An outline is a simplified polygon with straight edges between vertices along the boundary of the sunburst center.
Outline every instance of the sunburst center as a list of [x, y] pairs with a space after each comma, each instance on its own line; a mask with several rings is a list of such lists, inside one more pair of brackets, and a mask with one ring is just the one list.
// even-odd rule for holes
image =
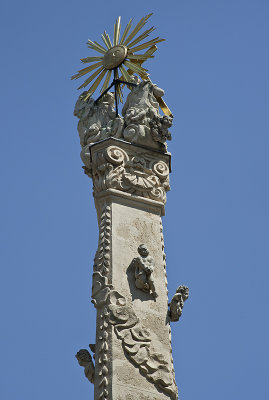
[[105, 54], [103, 60], [103, 64], [104, 68], [110, 70], [115, 68], [122, 64], [125, 59], [127, 55], [127, 47], [123, 45], [116, 45], [109, 49]]

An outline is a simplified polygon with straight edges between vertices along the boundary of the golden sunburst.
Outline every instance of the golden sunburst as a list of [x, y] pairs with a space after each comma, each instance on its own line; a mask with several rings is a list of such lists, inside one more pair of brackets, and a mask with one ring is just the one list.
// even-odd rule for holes
[[[77, 79], [89, 73], [92, 73], [78, 89], [86, 88], [91, 82], [92, 84], [86, 94], [84, 99], [87, 100], [95, 91], [104, 78], [104, 82], [101, 88], [101, 93], [108, 90], [112, 86], [114, 82], [128, 83], [132, 84], [132, 75], [137, 74], [144, 80], [148, 79], [148, 70], [142, 67], [142, 63], [149, 58], [153, 58], [153, 54], [157, 49], [156, 44], [165, 40], [157, 37], [143, 43], [139, 44], [155, 30], [154, 26], [148, 29], [136, 37], [136, 36], [146, 23], [152, 14], [152, 12], [141, 19], [131, 32], [132, 23], [132, 19], [127, 24], [120, 39], [121, 21], [121, 17], [118, 17], [114, 26], [114, 31], [113, 44], [106, 30], [101, 36], [105, 47], [94, 41], [88, 40], [87, 44], [89, 48], [96, 51], [101, 54], [100, 56], [81, 58], [82, 63], [93, 63], [93, 64], [78, 71], [71, 79]], [[116, 92], [122, 103], [122, 90], [120, 84], [116, 84]], [[113, 70], [114, 72], [112, 85], [109, 86]], [[143, 54], [134, 54], [146, 49], [148, 50]]]

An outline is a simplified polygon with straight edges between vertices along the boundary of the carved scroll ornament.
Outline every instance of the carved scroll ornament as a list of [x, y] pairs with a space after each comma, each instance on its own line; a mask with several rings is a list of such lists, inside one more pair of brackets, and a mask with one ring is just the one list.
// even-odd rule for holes
[[[98, 307], [103, 307], [103, 313], [106, 323], [106, 327], [110, 325], [114, 326], [115, 335], [121, 340], [123, 349], [127, 358], [133, 363], [146, 378], [162, 391], [170, 395], [172, 399], [177, 399], [178, 393], [173, 370], [170, 358], [170, 353], [165, 355], [162, 351], [162, 345], [156, 335], [148, 329], [144, 327], [135, 313], [131, 303], [128, 303], [125, 297], [118, 292], [114, 290], [112, 286], [107, 284], [107, 278], [102, 276], [100, 272], [95, 272], [93, 280], [93, 303]], [[106, 348], [103, 343], [102, 348]]]
[[139, 196], [148, 198], [165, 203], [166, 199], [166, 192], [170, 190], [169, 181], [169, 166], [162, 160], [155, 160], [151, 154], [143, 154], [133, 153], [129, 154], [124, 150], [116, 146], [111, 146], [94, 154], [92, 158], [92, 173], [94, 188], [95, 192], [99, 192], [110, 188], [119, 190]]

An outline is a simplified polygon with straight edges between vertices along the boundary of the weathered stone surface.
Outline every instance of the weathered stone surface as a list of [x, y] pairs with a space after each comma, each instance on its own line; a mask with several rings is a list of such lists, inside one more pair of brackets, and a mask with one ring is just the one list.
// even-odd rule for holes
[[80, 366], [84, 367], [84, 372], [87, 379], [92, 383], [94, 383], [95, 372], [95, 368], [93, 363], [92, 358], [88, 350], [86, 349], [82, 349], [77, 352], [76, 357]]
[[81, 158], [85, 164], [84, 171], [93, 181], [93, 190], [99, 225], [99, 241], [93, 267], [92, 290], [92, 300], [97, 313], [94, 375], [89, 366], [90, 354], [83, 350], [83, 354], [77, 355], [78, 360], [85, 369], [85, 374], [90, 381], [94, 381], [95, 400], [131, 400], [135, 399], [150, 400], [176, 400], [178, 396], [172, 357], [170, 320], [176, 320], [181, 314], [188, 293], [181, 286], [168, 307], [166, 268], [162, 224], [166, 194], [169, 189], [170, 155], [166, 150], [166, 139], [171, 138], [168, 129], [173, 120], [160, 116], [156, 98], [164, 93], [149, 81], [141, 83], [130, 92], [122, 111], [123, 117], [115, 117], [111, 94], [105, 95], [97, 105], [91, 100], [83, 104], [79, 98], [74, 112], [80, 119], [78, 128], [82, 147]]
[[134, 274], [135, 282], [136, 287], [147, 293], [152, 293], [155, 299], [158, 295], [156, 292], [154, 282], [152, 276], [154, 269], [154, 262], [153, 257], [150, 256], [148, 250], [144, 244], [141, 244], [138, 249], [139, 256], [134, 258], [130, 264], [130, 268], [134, 270]]
[[132, 89], [127, 98], [122, 110], [123, 117], [116, 115], [114, 107], [114, 94], [109, 92], [100, 99], [97, 105], [91, 97], [86, 101], [82, 100], [86, 92], [81, 94], [76, 103], [74, 111], [74, 115], [79, 118], [78, 129], [82, 151], [81, 156], [84, 162], [83, 156], [87, 149], [89, 144], [112, 137], [122, 139], [128, 142], [139, 144], [164, 151], [166, 150], [166, 141], [171, 139], [171, 135], [168, 129], [172, 126], [173, 116], [161, 116], [159, 112], [159, 105], [157, 99], [164, 95], [164, 91], [156, 86], [149, 80], [140, 82], [137, 86]]
[[159, 105], [156, 98], [164, 96], [164, 91], [155, 85], [150, 81], [143, 81], [129, 93], [125, 104], [122, 111], [124, 117], [125, 125], [123, 133], [123, 138], [127, 141], [163, 150], [167, 147], [162, 144], [166, 144], [166, 140], [171, 140], [171, 135], [168, 130], [172, 125], [173, 117], [161, 116], [159, 112]]
[[95, 195], [108, 189], [114, 189], [118, 191], [127, 193], [134, 197], [142, 197], [154, 200], [163, 204], [166, 202], [166, 194], [170, 189], [169, 181], [170, 159], [170, 154], [151, 151], [146, 148], [142, 148], [116, 139], [110, 138], [89, 147], [87, 151], [83, 156], [85, 164], [85, 173], [93, 179], [94, 196]]
[[176, 293], [169, 304], [170, 308], [169, 312], [170, 320], [173, 322], [178, 321], [181, 315], [182, 315], [182, 311], [184, 306], [184, 302], [188, 299], [189, 295], [189, 288], [183, 285], [178, 287]]
[[[108, 191], [106, 196], [96, 200], [98, 204], [100, 233], [98, 250], [95, 258], [93, 282], [93, 302], [97, 308], [98, 318], [96, 350], [96, 380], [96, 396], [105, 398], [103, 393], [107, 388], [107, 384], [112, 383], [114, 400], [115, 388], [121, 388], [123, 378], [119, 373], [119, 364], [122, 370], [129, 371], [131, 379], [131, 392], [138, 389], [137, 397], [141, 391], [155, 393], [158, 399], [169, 398], [176, 399], [177, 395], [171, 352], [169, 319], [167, 315], [168, 309], [165, 263], [161, 225], [161, 219], [162, 205], [155, 202], [150, 206], [133, 199], [116, 196]], [[154, 280], [158, 297], [153, 296], [151, 292], [143, 291], [136, 286], [134, 272], [131, 266], [133, 259], [137, 258], [137, 250], [143, 239], [147, 244], [150, 254], [154, 254], [154, 269], [152, 273]], [[129, 390], [126, 385], [125, 392]], [[107, 358], [107, 364], [103, 364]], [[107, 375], [102, 376], [103, 372]]]

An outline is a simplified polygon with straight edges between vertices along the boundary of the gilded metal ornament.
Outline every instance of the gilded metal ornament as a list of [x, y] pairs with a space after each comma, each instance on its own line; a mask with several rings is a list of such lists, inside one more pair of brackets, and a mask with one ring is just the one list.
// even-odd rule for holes
[[126, 59], [128, 48], [122, 45], [116, 45], [107, 51], [104, 56], [103, 61], [103, 65], [105, 69], [110, 70], [120, 66], [124, 61]]
[[[137, 75], [143, 80], [149, 80], [148, 70], [141, 65], [148, 59], [154, 57], [153, 54], [157, 49], [156, 44], [165, 40], [159, 37], [156, 37], [143, 43], [140, 43], [150, 35], [156, 28], [152, 27], [142, 32], [138, 37], [137, 35], [148, 21], [152, 13], [142, 18], [132, 30], [132, 19], [127, 24], [120, 39], [121, 23], [121, 17], [118, 17], [114, 26], [113, 42], [105, 30], [101, 36], [104, 46], [95, 41], [88, 40], [87, 44], [89, 48], [99, 53], [97, 56], [82, 58], [81, 62], [85, 64], [90, 63], [93, 64], [78, 71], [71, 79], [77, 79], [91, 72], [91, 74], [78, 89], [84, 88], [91, 84], [84, 97], [85, 102], [95, 91], [104, 79], [100, 92], [104, 94], [113, 86], [115, 86], [115, 91], [116, 109], [118, 97], [122, 103], [122, 89], [125, 83], [128, 87], [135, 86], [133, 79], [133, 75]], [[171, 115], [171, 111], [160, 97], [159, 105], [165, 114]], [[134, 54], [142, 50], [147, 50], [142, 54]], [[111, 76], [113, 80], [110, 85]], [[112, 71], [115, 71], [112, 77]]]

